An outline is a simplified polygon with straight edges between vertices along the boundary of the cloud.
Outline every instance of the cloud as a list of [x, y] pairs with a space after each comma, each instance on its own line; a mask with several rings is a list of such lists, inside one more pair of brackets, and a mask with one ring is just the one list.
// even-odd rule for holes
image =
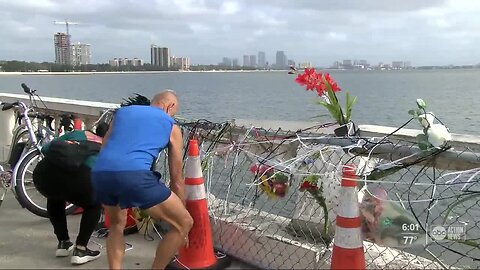
[[208, 26], [203, 24], [193, 23], [194, 24], [189, 24], [189, 28], [193, 31], [194, 34], [200, 34], [207, 33], [211, 31], [211, 27]]
[[220, 8], [221, 13], [226, 15], [230, 15], [238, 13], [240, 11], [240, 7], [239, 3], [232, 1], [223, 2]]
[[372, 62], [400, 60], [410, 60], [414, 65], [431, 64], [449, 64], [476, 63], [480, 61], [480, 54], [474, 45], [480, 43], [479, 29], [480, 25], [480, 1], [462, 0], [409, 0], [399, 1], [369, 0], [316, 0], [243, 0], [142, 0], [72, 0], [68, 1], [36, 0], [13, 1], [0, 0], [0, 59], [20, 59], [38, 61], [54, 61], [53, 33], [65, 30], [65, 25], [54, 25], [53, 21], [66, 19], [80, 23], [71, 27], [72, 40], [92, 44], [93, 62], [105, 62], [114, 57], [140, 57], [149, 63], [149, 48], [152, 43], [171, 48], [172, 54], [191, 57], [193, 63], [218, 63], [223, 56], [240, 58], [245, 54], [254, 54], [258, 51], [266, 51], [268, 62], [274, 62], [276, 50], [285, 50], [289, 58], [300, 61], [312, 61], [315, 65], [328, 66], [335, 60], [350, 59], [366, 59]]
[[326, 34], [326, 38], [333, 41], [346, 41], [347, 39], [347, 35], [343, 33], [331, 32], [330, 32]]

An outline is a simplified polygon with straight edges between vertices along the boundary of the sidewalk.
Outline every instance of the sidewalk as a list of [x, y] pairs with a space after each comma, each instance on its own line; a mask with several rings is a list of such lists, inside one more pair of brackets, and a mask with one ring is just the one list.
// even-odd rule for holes
[[[105, 238], [97, 238], [92, 236], [89, 246], [92, 249], [98, 249], [102, 251], [102, 256], [96, 260], [80, 266], [71, 266], [69, 257], [61, 258], [56, 258], [55, 253], [57, 241], [53, 233], [53, 228], [48, 220], [37, 216], [21, 208], [11, 192], [9, 192], [0, 208], [0, 268], [5, 269], [32, 268], [55, 269], [64, 269], [73, 267], [77, 269], [103, 269], [108, 268], [105, 245], [106, 247]], [[126, 251], [124, 261], [124, 269], [149, 269], [153, 260], [156, 246], [160, 240], [156, 234], [152, 233], [153, 241], [149, 241], [145, 239], [143, 234], [136, 234], [125, 236], [126, 242], [133, 245], [133, 249]], [[81, 215], [68, 216], [68, 223], [71, 241], [75, 243], [75, 238], [77, 233]], [[237, 261], [233, 260], [232, 266], [227, 269], [252, 269], [252, 267]]]

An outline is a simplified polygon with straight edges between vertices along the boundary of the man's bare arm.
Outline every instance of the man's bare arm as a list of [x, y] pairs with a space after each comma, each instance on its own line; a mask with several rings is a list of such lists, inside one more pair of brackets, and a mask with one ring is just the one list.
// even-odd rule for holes
[[171, 191], [175, 193], [185, 204], [185, 184], [183, 174], [183, 159], [182, 155], [183, 149], [183, 141], [182, 134], [180, 128], [176, 125], [174, 125], [170, 136], [170, 141], [168, 147], [168, 158], [170, 178], [170, 187]]

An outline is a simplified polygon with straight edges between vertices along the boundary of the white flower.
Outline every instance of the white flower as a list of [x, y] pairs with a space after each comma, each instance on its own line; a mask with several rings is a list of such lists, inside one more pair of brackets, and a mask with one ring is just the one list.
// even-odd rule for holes
[[451, 140], [451, 135], [448, 130], [444, 125], [440, 124], [432, 124], [428, 130], [427, 129], [428, 142], [434, 146], [435, 147], [439, 148], [445, 145], [447, 141]]
[[435, 118], [433, 113], [432, 112], [428, 112], [425, 114], [419, 115], [420, 120], [419, 120], [421, 125], [425, 128], [429, 127], [429, 126], [433, 125], [434, 120]]
[[417, 106], [421, 109], [422, 109], [426, 107], [426, 104], [424, 100], [422, 99], [418, 99], [416, 100]]

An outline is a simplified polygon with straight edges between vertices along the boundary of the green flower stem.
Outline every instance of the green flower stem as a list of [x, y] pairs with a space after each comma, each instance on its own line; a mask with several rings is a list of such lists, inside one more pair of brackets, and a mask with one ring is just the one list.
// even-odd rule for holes
[[327, 82], [328, 91], [331, 91], [333, 96], [335, 100], [335, 104], [338, 104], [338, 107], [340, 115], [342, 122], [343, 123], [339, 125], [343, 125], [347, 124], [347, 122], [343, 113], [342, 107], [340, 105], [338, 99], [336, 95], [333, 91], [328, 83]]
[[397, 166], [394, 166], [390, 168], [386, 169], [374, 169], [367, 177], [368, 180], [378, 180], [382, 178], [395, 173], [405, 167], [401, 165]]
[[323, 234], [324, 238], [326, 241], [327, 246], [329, 245], [331, 241], [329, 236], [328, 233], [329, 220], [328, 215], [328, 210], [325, 199], [324, 197], [318, 194], [318, 191], [316, 191], [308, 190], [311, 195], [312, 195], [322, 208], [324, 212], [324, 223]]

